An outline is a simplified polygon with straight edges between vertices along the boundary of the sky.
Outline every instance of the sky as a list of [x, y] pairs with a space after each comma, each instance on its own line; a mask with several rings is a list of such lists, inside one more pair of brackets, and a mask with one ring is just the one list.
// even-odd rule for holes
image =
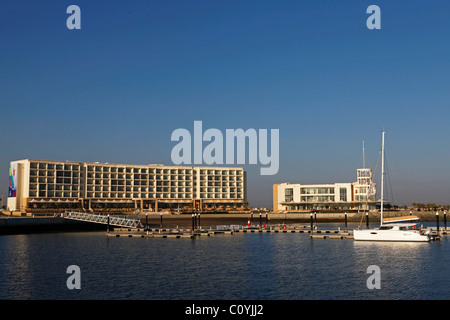
[[[134, 1], [5, 1], [0, 2], [0, 151], [0, 195], [7, 196], [9, 162], [20, 158], [137, 164], [172, 164], [171, 151], [177, 143], [170, 140], [173, 130], [184, 128], [193, 133], [194, 121], [202, 121], [203, 129], [216, 128], [225, 134], [225, 129], [279, 129], [279, 171], [274, 175], [260, 175], [261, 164], [243, 164], [247, 174], [248, 201], [252, 207], [272, 207], [272, 184], [286, 182], [308, 184], [356, 181], [356, 169], [362, 167], [362, 140], [365, 145], [366, 166], [374, 169], [380, 149], [382, 130], [386, 131], [386, 156], [393, 201], [400, 205], [415, 202], [448, 204], [450, 175], [449, 121], [450, 117], [450, 5], [448, 1], [314, 0], [278, 1], [259, 0], [221, 1], [208, 0]], [[67, 29], [66, 21], [71, 15], [65, 11], [73, 3], [81, 8], [81, 29]], [[370, 5], [380, 6], [381, 29], [367, 29], [366, 22], [371, 15], [365, 12]]]

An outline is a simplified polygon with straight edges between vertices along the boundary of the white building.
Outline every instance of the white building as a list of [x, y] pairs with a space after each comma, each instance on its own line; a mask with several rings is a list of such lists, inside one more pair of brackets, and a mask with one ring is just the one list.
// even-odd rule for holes
[[275, 212], [288, 211], [330, 210], [337, 209], [345, 210], [358, 209], [375, 209], [376, 205], [375, 197], [376, 195], [375, 183], [368, 197], [368, 195], [372, 179], [372, 173], [371, 169], [363, 169], [357, 169], [357, 181], [352, 183], [312, 184], [314, 185], [293, 184], [287, 183], [275, 184], [273, 187], [273, 209]]
[[7, 207], [7, 211], [16, 211], [36, 213], [57, 211], [63, 208], [76, 208], [91, 211], [133, 211], [137, 209], [151, 211], [190, 209], [196, 208], [200, 210], [215, 209], [231, 210], [246, 207], [246, 173], [242, 168], [232, 167], [201, 167], [150, 165], [138, 165], [39, 160], [25, 159], [11, 162]]

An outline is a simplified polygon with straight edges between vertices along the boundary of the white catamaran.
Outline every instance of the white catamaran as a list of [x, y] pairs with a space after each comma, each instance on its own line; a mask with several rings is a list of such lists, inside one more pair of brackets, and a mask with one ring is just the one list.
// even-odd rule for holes
[[384, 241], [419, 242], [426, 242], [431, 240], [427, 235], [422, 233], [421, 230], [416, 229], [416, 223], [408, 222], [409, 221], [414, 221], [420, 219], [416, 216], [408, 216], [383, 219], [383, 212], [384, 166], [384, 139], [385, 131], [382, 132], [381, 169], [381, 212], [380, 227], [378, 228], [361, 230], [359, 229], [355, 229], [353, 234], [356, 241]]

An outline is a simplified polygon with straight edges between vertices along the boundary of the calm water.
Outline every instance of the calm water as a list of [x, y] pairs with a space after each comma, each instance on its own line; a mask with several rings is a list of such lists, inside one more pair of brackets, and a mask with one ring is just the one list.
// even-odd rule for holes
[[[308, 234], [241, 233], [194, 239], [108, 238], [103, 231], [84, 233], [60, 233], [0, 236], [0, 299], [184, 299], [195, 300], [226, 299], [265, 300], [343, 299], [450, 299], [450, 243], [446, 236], [440, 242], [420, 243], [362, 243], [351, 240], [310, 239]], [[81, 270], [81, 290], [69, 290], [65, 283], [70, 275], [65, 272], [69, 265], [78, 265]], [[368, 265], [378, 265], [381, 270], [381, 289], [369, 290], [365, 284], [369, 276], [366, 272]]]

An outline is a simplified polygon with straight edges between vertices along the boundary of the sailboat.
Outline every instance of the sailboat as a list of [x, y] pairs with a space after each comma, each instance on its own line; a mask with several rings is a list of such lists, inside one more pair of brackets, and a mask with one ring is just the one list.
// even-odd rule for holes
[[413, 222], [420, 219], [416, 216], [408, 216], [383, 219], [383, 205], [384, 177], [384, 145], [385, 131], [382, 132], [381, 169], [381, 210], [380, 227], [376, 228], [360, 230], [361, 229], [355, 229], [353, 233], [355, 241], [383, 241], [406, 242], [425, 242], [430, 241], [430, 238], [420, 230], [416, 228], [417, 223]]

